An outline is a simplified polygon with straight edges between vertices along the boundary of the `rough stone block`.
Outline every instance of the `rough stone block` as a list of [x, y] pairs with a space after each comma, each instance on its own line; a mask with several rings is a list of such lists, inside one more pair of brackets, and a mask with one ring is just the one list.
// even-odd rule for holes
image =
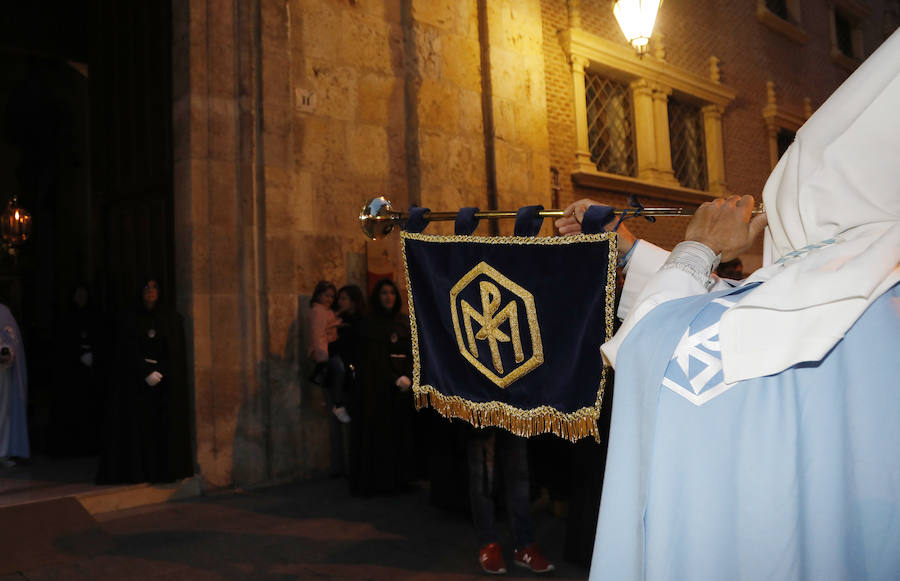
[[286, 293], [294, 292], [297, 287], [294, 248], [295, 236], [285, 235], [269, 235], [266, 240], [267, 258], [267, 278], [269, 292]]
[[412, 0], [412, 16], [414, 20], [431, 25], [444, 30], [449, 30], [458, 25], [456, 10], [456, 6], [457, 2], [453, 0]]
[[[297, 294], [295, 289], [289, 292], [277, 292], [271, 289], [268, 295], [269, 310], [268, 314], [270, 343], [267, 347], [267, 351], [270, 355], [270, 359], [274, 358], [283, 361], [292, 361], [296, 358], [297, 336], [300, 331], [297, 316]], [[285, 264], [293, 270], [293, 262]]]
[[543, 38], [540, 0], [502, 0], [489, 3], [489, 26], [492, 46], [515, 52], [541, 54]]
[[403, 183], [402, 189], [405, 190], [406, 186], [405, 182], [407, 173], [406, 144], [406, 136], [403, 128], [399, 127], [392, 129], [388, 129], [388, 152], [390, 171], [389, 175], [385, 177], [383, 188], [389, 192], [395, 192], [397, 188], [394, 184], [399, 181]]
[[448, 138], [445, 134], [433, 131], [421, 132], [419, 139], [420, 161], [422, 173], [423, 189], [428, 189], [425, 183], [440, 183], [449, 179], [449, 169], [446, 163], [448, 151]]
[[337, 120], [314, 116], [301, 115], [295, 118], [294, 133], [294, 159], [295, 167], [308, 169], [317, 173], [332, 174], [346, 172], [348, 162], [347, 139], [345, 131], [346, 124]]
[[236, 293], [225, 293], [218, 291], [211, 295], [210, 311], [212, 346], [212, 354], [215, 370], [228, 370], [233, 376], [241, 367], [241, 361], [244, 353], [253, 347], [242, 329], [241, 319], [246, 306]]
[[209, 223], [218, 226], [233, 226], [237, 224], [237, 213], [238, 209], [236, 201], [238, 192], [236, 186], [235, 163], [228, 161], [209, 160], [207, 164], [209, 188], [208, 193], [209, 215]]
[[209, 265], [211, 277], [210, 292], [215, 293], [237, 293], [240, 286], [239, 282], [240, 272], [239, 244], [236, 226], [211, 226], [209, 230], [210, 234]]
[[515, 113], [516, 131], [516, 143], [535, 151], [544, 153], [549, 150], [549, 138], [546, 111], [544, 107], [535, 107], [527, 103], [512, 104]]
[[208, 122], [208, 101], [206, 95], [197, 93], [192, 90], [190, 97], [189, 155], [193, 158], [207, 158], [209, 153], [208, 144], [209, 133]]
[[548, 153], [543, 153], [531, 152], [530, 156], [531, 158], [530, 185], [529, 190], [536, 200], [534, 204], [540, 203], [549, 208], [551, 203], [551, 182], [552, 178], [550, 170], [550, 159]]
[[418, 118], [420, 128], [440, 129], [451, 134], [457, 130], [458, 108], [457, 89], [447, 84], [424, 79], [421, 84], [419, 91]]
[[361, 12], [346, 10], [342, 16], [342, 29], [347, 40], [340, 45], [339, 63], [364, 70], [373, 70], [385, 74], [402, 69], [402, 33], [398, 27]]
[[491, 54], [492, 62], [492, 87], [495, 98], [520, 102], [525, 101], [529, 102], [545, 88], [541, 77], [543, 73], [543, 66], [537, 71], [528, 70], [536, 64], [522, 54], [498, 50], [492, 50]]
[[459, 116], [458, 127], [461, 134], [483, 136], [483, 120], [482, 99], [480, 91], [469, 91], [461, 90], [459, 93]]
[[203, 294], [196, 294], [193, 303], [190, 315], [194, 331], [193, 342], [193, 356], [195, 365], [200, 368], [210, 368], [213, 363], [210, 329], [211, 322], [210, 317], [210, 304], [209, 295]]
[[351, 129], [350, 140], [350, 169], [357, 175], [370, 177], [375, 176], [386, 176], [390, 170], [388, 155], [387, 133], [384, 128], [376, 125], [359, 125]]
[[441, 49], [441, 56], [443, 75], [444, 80], [466, 90], [473, 91], [481, 91], [481, 59], [478, 37], [470, 38], [452, 34], [446, 34], [442, 36]]
[[307, 60], [306, 82], [310, 85], [298, 87], [311, 90], [316, 94], [316, 115], [345, 120], [353, 120], [356, 116], [355, 108], [358, 98], [358, 72], [355, 68], [346, 66], [337, 66], [326, 62]]
[[496, 139], [512, 143], [517, 142], [517, 124], [514, 103], [505, 99], [495, 98], [492, 103], [494, 128], [494, 131]]
[[192, 234], [191, 247], [191, 261], [192, 267], [190, 273], [190, 279], [192, 282], [192, 291], [195, 293], [205, 293], [209, 292], [210, 283], [209, 242], [209, 226], [203, 226], [201, 227], [195, 227]]
[[476, 187], [484, 182], [485, 170], [485, 154], [483, 141], [470, 138], [455, 137], [448, 140], [447, 147], [446, 165], [448, 169], [450, 182], [469, 188]]
[[291, 12], [295, 19], [299, 19], [300, 25], [300, 34], [303, 50], [307, 57], [324, 61], [334, 61], [339, 53], [343, 38], [341, 34], [335, 32], [341, 31], [342, 19], [342, 11], [337, 3], [331, 2], [310, 2], [306, 0], [293, 3]]
[[498, 192], [506, 192], [510, 194], [522, 194], [528, 192], [530, 183], [529, 176], [531, 170], [530, 161], [526, 152], [520, 148], [511, 146], [503, 142], [496, 141], [496, 165]]
[[381, 0], [355, 0], [354, 4], [356, 8], [372, 15], [378, 17], [387, 22], [398, 24], [401, 22], [402, 15], [401, 4], [403, 3]]
[[316, 283], [321, 280], [341, 281], [344, 272], [343, 254], [341, 250], [339, 237], [334, 235], [316, 234], [301, 237], [297, 244], [297, 268], [298, 276], [297, 285], [300, 292], [311, 293]]
[[281, 178], [267, 183], [266, 194], [266, 212], [267, 230], [272, 231], [287, 230], [294, 231], [311, 230], [312, 224], [307, 207], [313, 204], [311, 180], [311, 174], [307, 171], [286, 171], [282, 170], [278, 173], [284, 173], [287, 182], [283, 184]]
[[214, 97], [209, 98], [208, 105], [209, 156], [214, 159], [225, 160], [236, 160], [237, 147], [236, 140], [236, 112], [234, 98]]
[[442, 59], [441, 54], [442, 38], [441, 31], [432, 26], [419, 23], [413, 23], [414, 54], [411, 63], [412, 73], [419, 78], [427, 78], [438, 81], [442, 76]]
[[364, 123], [374, 123], [389, 127], [403, 126], [405, 119], [403, 82], [395, 77], [369, 73], [362, 75], [359, 80], [359, 85], [357, 111], [357, 121]]

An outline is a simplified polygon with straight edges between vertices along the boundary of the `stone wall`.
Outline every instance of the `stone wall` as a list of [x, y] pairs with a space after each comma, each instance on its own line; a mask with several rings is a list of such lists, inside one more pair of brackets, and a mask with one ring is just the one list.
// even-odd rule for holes
[[[355, 216], [366, 199], [383, 192], [402, 210], [414, 203], [443, 211], [469, 205], [513, 209], [526, 204], [561, 205], [585, 195], [621, 206], [623, 198], [571, 184], [575, 145], [572, 74], [558, 36], [569, 24], [571, 5], [579, 8], [584, 29], [624, 44], [606, 0], [173, 0], [174, 58], [175, 191], [178, 306], [188, 319], [195, 391], [197, 464], [208, 486], [239, 485], [314, 476], [327, 470], [327, 415], [319, 391], [306, 383], [305, 334], [309, 295], [318, 280], [366, 285], [368, 273], [390, 273], [400, 282], [397, 235], [375, 244], [364, 240]], [[782, 107], [801, 115], [804, 96], [818, 106], [847, 74], [828, 60], [827, 9], [816, 2], [802, 2], [809, 43], [801, 48], [758, 23], [754, 15], [755, 2], [666, 1], [657, 24], [669, 64], [706, 75], [711, 54], [720, 58], [723, 81], [739, 93], [724, 115], [726, 181], [731, 192], [758, 194], [769, 171], [765, 121], [766, 81], [774, 80]], [[685, 219], [632, 224], [636, 234], [670, 247], [683, 233]], [[552, 198], [551, 167], [560, 170], [559, 200]], [[430, 225], [429, 232], [450, 233], [452, 222]], [[877, 33], [867, 24], [868, 51], [874, 49]], [[510, 232], [513, 224], [505, 222], [499, 231]]]
[[[174, 7], [176, 215], [179, 307], [189, 321], [194, 373], [198, 469], [209, 487], [310, 477], [327, 470], [327, 417], [318, 390], [305, 383], [305, 324], [309, 294], [318, 280], [366, 285], [367, 271], [390, 272], [399, 280], [398, 237], [367, 244], [355, 219], [364, 199], [383, 192], [401, 209], [413, 202], [442, 209], [466, 205], [514, 207], [528, 203], [549, 203], [549, 159], [540, 3], [415, 0], [394, 1], [272, 0], [175, 0]], [[433, 232], [448, 232], [451, 224], [434, 224]]]

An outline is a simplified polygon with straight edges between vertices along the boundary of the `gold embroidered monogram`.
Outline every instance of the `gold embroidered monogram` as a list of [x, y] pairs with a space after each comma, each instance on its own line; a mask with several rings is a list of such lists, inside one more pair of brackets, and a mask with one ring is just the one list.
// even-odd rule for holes
[[[458, 281], [450, 290], [450, 303], [453, 326], [460, 352], [476, 369], [501, 388], [506, 387], [543, 363], [543, 352], [533, 295], [486, 263], [481, 262]], [[501, 308], [502, 298], [501, 287], [522, 300], [531, 343], [532, 356], [526, 362], [520, 329], [519, 304], [514, 298]], [[467, 301], [459, 298], [461, 292], [483, 274], [483, 279], [477, 280], [480, 299], [480, 312]], [[514, 361], [518, 365], [504, 375], [504, 368], [501, 355], [501, 344], [511, 343]], [[479, 341], [487, 341], [493, 367], [493, 371], [479, 361]], [[500, 329], [501, 325], [508, 325], [508, 333]], [[473, 326], [473, 322], [479, 326], [477, 332]], [[460, 316], [462, 320], [463, 333], [460, 327]]]

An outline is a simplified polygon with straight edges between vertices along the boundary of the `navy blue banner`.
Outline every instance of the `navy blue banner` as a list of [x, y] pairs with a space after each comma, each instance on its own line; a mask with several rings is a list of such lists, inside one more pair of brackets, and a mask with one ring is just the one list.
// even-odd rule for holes
[[549, 432], [573, 440], [589, 435], [598, 436], [596, 427], [606, 376], [599, 348], [612, 334], [615, 270], [615, 234], [606, 233], [563, 237], [495, 237], [437, 236], [405, 232], [401, 234], [407, 277], [414, 360], [413, 388], [419, 407], [429, 405], [447, 417], [463, 418], [477, 426], [498, 426], [525, 436]]

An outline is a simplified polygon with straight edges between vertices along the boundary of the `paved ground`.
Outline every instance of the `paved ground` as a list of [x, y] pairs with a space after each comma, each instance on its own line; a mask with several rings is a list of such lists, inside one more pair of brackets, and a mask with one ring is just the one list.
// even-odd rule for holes
[[[29, 559], [19, 556], [20, 568], [10, 571], [11, 556], [4, 557], [0, 546], [0, 564], [6, 561], [0, 581], [27, 580], [223, 580], [363, 579], [380, 580], [465, 580], [483, 578], [474, 558], [477, 550], [473, 529], [467, 516], [431, 507], [426, 488], [391, 497], [360, 499], [349, 496], [346, 480], [327, 480], [198, 498], [103, 515], [85, 531], [83, 526], [49, 537], [48, 547], [40, 556]], [[562, 560], [565, 523], [544, 509], [534, 509], [539, 541], [545, 554], [558, 565], [553, 579], [587, 579], [587, 571]], [[533, 579], [539, 577], [513, 565], [507, 579]], [[45, 532], [52, 527], [53, 516], [34, 516], [46, 522]], [[506, 550], [507, 563], [512, 565], [511, 550]], [[0, 527], [15, 527], [17, 523], [5, 522]]]

